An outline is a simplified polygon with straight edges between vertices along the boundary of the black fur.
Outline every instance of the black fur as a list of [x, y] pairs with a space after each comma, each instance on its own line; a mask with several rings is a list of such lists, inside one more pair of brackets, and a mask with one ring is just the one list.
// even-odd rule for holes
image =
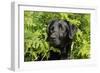
[[63, 59], [61, 60], [65, 59], [69, 59], [70, 58], [71, 48], [72, 41], [77, 29], [75, 25], [71, 25], [67, 20], [52, 20], [48, 25], [48, 33], [47, 31], [48, 35], [47, 41], [49, 42], [50, 46], [52, 46], [59, 49], [61, 52], [61, 54], [56, 53], [52, 51], [50, 51], [50, 56], [49, 60], [58, 60]]

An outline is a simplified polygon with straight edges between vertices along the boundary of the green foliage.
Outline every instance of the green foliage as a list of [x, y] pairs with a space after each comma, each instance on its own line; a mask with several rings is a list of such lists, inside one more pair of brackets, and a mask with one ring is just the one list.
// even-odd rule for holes
[[55, 50], [53, 47], [49, 46], [48, 42], [46, 41], [47, 35], [47, 30], [48, 22], [49, 22], [54, 19], [62, 19], [67, 20], [72, 24], [77, 26], [78, 28], [77, 32], [73, 40], [74, 40], [71, 47], [72, 50], [71, 55], [72, 59], [83, 59], [87, 58], [86, 59], [90, 57], [90, 14], [82, 13], [66, 13], [60, 12], [62, 13], [54, 12], [41, 12], [29, 11], [25, 11], [24, 14], [24, 61], [34, 61], [38, 59], [39, 57], [43, 57], [42, 58], [41, 60], [46, 59], [47, 61], [50, 55], [49, 51], [52, 50], [55, 52], [61, 53], [60, 50], [55, 48]]

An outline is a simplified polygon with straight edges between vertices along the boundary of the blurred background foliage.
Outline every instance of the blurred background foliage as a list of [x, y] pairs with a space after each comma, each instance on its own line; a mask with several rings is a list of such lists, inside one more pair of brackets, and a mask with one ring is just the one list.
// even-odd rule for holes
[[49, 56], [50, 56], [50, 52], [48, 51], [52, 50], [52, 51], [60, 53], [60, 50], [56, 48], [51, 47], [46, 40], [47, 36], [47, 30], [48, 24], [51, 20], [58, 19], [62, 19], [67, 20], [71, 23], [69, 24], [76, 25], [78, 28], [78, 30], [73, 40], [74, 40], [71, 47], [71, 58], [74, 59], [86, 59], [90, 58], [90, 14], [86, 13], [73, 13], [57, 12], [42, 12], [28, 11], [24, 11], [24, 59], [25, 63], [27, 61], [35, 61], [39, 60], [40, 61], [44, 60], [48, 60]]

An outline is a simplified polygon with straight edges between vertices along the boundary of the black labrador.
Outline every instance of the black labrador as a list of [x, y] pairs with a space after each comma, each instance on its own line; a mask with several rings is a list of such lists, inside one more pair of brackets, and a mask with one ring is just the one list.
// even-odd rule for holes
[[71, 46], [73, 38], [77, 30], [77, 29], [75, 25], [72, 25], [68, 22], [70, 21], [64, 20], [52, 20], [48, 25], [48, 33], [47, 31], [48, 36], [47, 39], [51, 47], [52, 45], [54, 48], [58, 48], [60, 50], [61, 54], [54, 52], [51, 50], [50, 52], [50, 56], [49, 60], [60, 60], [69, 59], [70, 58], [71, 50]]

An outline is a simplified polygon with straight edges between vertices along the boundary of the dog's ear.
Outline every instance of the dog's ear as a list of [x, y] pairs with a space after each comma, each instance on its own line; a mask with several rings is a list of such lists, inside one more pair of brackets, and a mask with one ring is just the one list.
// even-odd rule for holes
[[77, 31], [77, 27], [74, 25], [69, 25], [69, 34], [68, 35], [70, 39], [73, 39], [74, 36]]
[[64, 20], [67, 24], [69, 27], [68, 31], [69, 29], [68, 35], [69, 39], [73, 39], [74, 36], [77, 31], [77, 27], [75, 25], [71, 25], [69, 21], [65, 20]]

